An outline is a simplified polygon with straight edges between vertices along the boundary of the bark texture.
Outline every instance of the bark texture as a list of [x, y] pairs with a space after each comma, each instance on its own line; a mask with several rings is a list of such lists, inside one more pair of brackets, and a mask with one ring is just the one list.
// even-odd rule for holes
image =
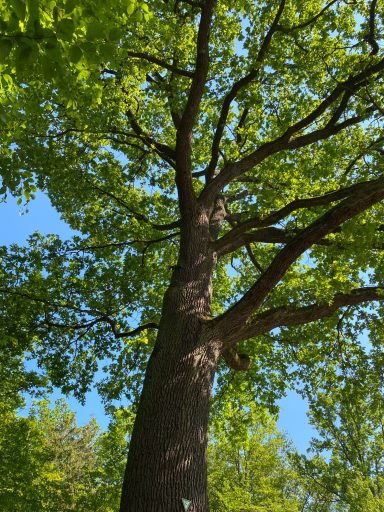
[[213, 340], [206, 326], [211, 304], [211, 277], [215, 262], [215, 254], [209, 250], [210, 238], [209, 220], [206, 212], [190, 212], [195, 221], [190, 224], [181, 247], [179, 262], [174, 270], [171, 284], [165, 295], [162, 314], [157, 341], [148, 366], [129, 451], [120, 511], [125, 512], [179, 512], [184, 510], [182, 498], [192, 501], [188, 512], [204, 512], [208, 510], [206, 462], [207, 435], [210, 400], [216, 364], [221, 352], [219, 341]]

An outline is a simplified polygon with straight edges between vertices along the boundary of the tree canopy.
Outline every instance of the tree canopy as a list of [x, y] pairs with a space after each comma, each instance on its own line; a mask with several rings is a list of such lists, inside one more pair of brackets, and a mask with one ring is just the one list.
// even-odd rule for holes
[[[271, 406], [289, 385], [303, 387], [328, 371], [336, 385], [347, 379], [341, 364], [351, 349], [364, 369], [364, 348], [357, 335], [369, 330], [368, 336], [382, 336], [383, 260], [383, 59], [381, 50], [384, 12], [378, 1], [222, 1], [208, 0], [81, 2], [3, 1], [0, 24], [1, 120], [1, 193], [17, 195], [21, 204], [29, 201], [37, 190], [42, 190], [75, 233], [71, 241], [33, 233], [27, 247], [1, 247], [1, 334], [8, 344], [33, 353], [53, 383], [81, 397], [91, 385], [100, 366], [106, 375], [97, 385], [107, 401], [124, 396], [137, 405], [146, 370], [148, 383], [136, 430], [157, 421], [170, 405], [164, 429], [169, 432], [173, 414], [189, 414], [191, 424], [198, 415], [172, 401], [187, 402], [185, 394], [209, 396], [216, 371], [216, 391], [227, 400], [226, 388], [250, 402], [256, 398]], [[168, 390], [152, 409], [145, 402], [160, 375], [169, 377]], [[353, 335], [345, 344], [339, 343], [340, 324], [346, 320]], [[179, 488], [193, 489], [187, 469]], [[165, 454], [168, 439], [151, 439]], [[196, 447], [200, 423], [191, 434]], [[207, 426], [208, 407], [201, 408]], [[233, 370], [245, 371], [233, 377]], [[153, 371], [147, 364], [151, 355]]]

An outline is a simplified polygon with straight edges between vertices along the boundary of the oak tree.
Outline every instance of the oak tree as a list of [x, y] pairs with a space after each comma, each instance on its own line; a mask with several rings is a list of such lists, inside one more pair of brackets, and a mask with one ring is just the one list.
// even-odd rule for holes
[[311, 443], [312, 457], [296, 457], [298, 468], [307, 484], [318, 500], [317, 508], [310, 506], [313, 496], [308, 500], [309, 510], [321, 509], [319, 502], [328, 503], [329, 510], [352, 511], [382, 511], [384, 506], [384, 468], [383, 445], [384, 441], [383, 422], [383, 378], [382, 363], [383, 351], [381, 335], [377, 335], [375, 325], [372, 326], [372, 344], [368, 353], [348, 332], [352, 323], [357, 319], [344, 319], [344, 324], [335, 345], [340, 361], [339, 365], [325, 364], [322, 372], [322, 379], [315, 378], [309, 379], [306, 387], [310, 388], [311, 414], [311, 424], [316, 427], [319, 435]]
[[[384, 8], [378, 1], [224, 0], [104, 1], [2, 1], [0, 32], [1, 86], [1, 191], [30, 199], [37, 189], [44, 191], [66, 222], [76, 231], [71, 241], [33, 234], [27, 247], [1, 248], [1, 333], [35, 355], [54, 383], [81, 396], [91, 385], [99, 364], [110, 369], [98, 386], [108, 400], [124, 395], [138, 404], [121, 499], [121, 511], [182, 511], [182, 498], [191, 501], [189, 512], [208, 511], [206, 456], [208, 419], [213, 386], [224, 391], [231, 378], [239, 384], [231, 390], [252, 399], [256, 394], [269, 404], [296, 380], [305, 379], [304, 366], [316, 358], [337, 356], [320, 349], [337, 326], [341, 310], [360, 311], [367, 307], [380, 318], [383, 280], [383, 160], [382, 101], [384, 62], [381, 52]], [[308, 340], [317, 333], [315, 350]]]

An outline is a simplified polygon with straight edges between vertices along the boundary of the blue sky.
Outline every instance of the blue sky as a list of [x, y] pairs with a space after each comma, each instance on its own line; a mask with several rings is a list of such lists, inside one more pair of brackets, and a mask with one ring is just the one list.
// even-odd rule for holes
[[[13, 243], [23, 244], [31, 233], [38, 231], [42, 234], [57, 234], [64, 238], [71, 237], [71, 230], [61, 219], [59, 215], [51, 205], [49, 200], [44, 194], [38, 194], [36, 199], [28, 204], [28, 212], [24, 212], [25, 208], [18, 206], [13, 198], [8, 198], [7, 203], [0, 203], [0, 214], [2, 221], [0, 225], [0, 245], [7, 245]], [[314, 434], [314, 430], [310, 427], [306, 414], [308, 408], [306, 402], [294, 392], [289, 392], [287, 397], [279, 401], [281, 411], [278, 425], [294, 443], [300, 452], [304, 452], [308, 448], [309, 440]], [[89, 393], [84, 407], [74, 397], [66, 397], [68, 404], [76, 413], [80, 424], [87, 422], [94, 415], [103, 429], [107, 426], [108, 420], [104, 413], [103, 407], [95, 390]], [[57, 391], [52, 396], [53, 400], [62, 395]]]

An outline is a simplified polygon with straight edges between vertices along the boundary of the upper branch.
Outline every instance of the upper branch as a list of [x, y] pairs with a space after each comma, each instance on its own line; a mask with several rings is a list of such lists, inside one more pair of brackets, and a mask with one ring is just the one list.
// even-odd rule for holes
[[280, 4], [272, 24], [265, 37], [262, 43], [256, 58], [256, 67], [253, 67], [249, 73], [233, 84], [231, 89], [225, 97], [222, 106], [218, 123], [213, 139], [211, 150], [211, 159], [205, 171], [206, 176], [208, 181], [212, 178], [218, 161], [219, 155], [220, 144], [226, 123], [231, 104], [236, 97], [239, 91], [245, 87], [255, 79], [259, 72], [261, 64], [264, 60], [271, 42], [273, 36], [276, 31], [277, 27], [285, 6], [286, 0], [281, 0]]
[[377, 0], [372, 0], [370, 5], [369, 22], [369, 33], [365, 36], [365, 40], [369, 43], [372, 49], [371, 51], [371, 55], [376, 55], [379, 51], [379, 45], [376, 39], [376, 35], [375, 20]]
[[347, 220], [359, 214], [384, 198], [384, 177], [371, 181], [370, 185], [365, 187], [339, 203], [324, 214], [306, 228], [300, 231], [274, 258], [269, 266], [243, 297], [226, 312], [213, 321], [218, 332], [222, 337], [235, 336], [249, 321], [253, 312], [263, 303], [268, 295], [283, 277], [293, 262], [308, 249], [328, 234], [331, 233]]
[[144, 132], [144, 131], [138, 123], [133, 114], [131, 110], [128, 109], [126, 113], [130, 121], [131, 126], [133, 130], [140, 140], [141, 140], [149, 147], [155, 149], [156, 153], [172, 167], [175, 168], [175, 160], [176, 154], [174, 149], [165, 144], [157, 142], [154, 138]]
[[141, 59], [155, 64], [159, 66], [169, 70], [176, 74], [190, 78], [194, 77], [193, 76], [193, 72], [179, 68], [172, 64], [166, 62], [154, 56], [141, 52], [128, 51], [127, 54], [131, 57]]
[[130, 331], [122, 332], [119, 330], [117, 322], [112, 317], [106, 316], [102, 318], [110, 325], [112, 332], [117, 339], [122, 338], [129, 337], [133, 337], [139, 334], [143, 331], [149, 329], [158, 329], [159, 327], [157, 323], [153, 322], [148, 322], [139, 326], [134, 329]]
[[86, 179], [87, 183], [89, 183], [91, 187], [102, 195], [105, 195], [114, 201], [119, 205], [128, 211], [131, 216], [137, 220], [145, 223], [152, 227], [153, 229], [161, 231], [168, 231], [173, 229], [179, 227], [180, 223], [178, 220], [165, 224], [160, 224], [152, 222], [147, 216], [140, 212], [133, 210], [129, 204], [120, 197], [94, 183], [93, 181]]
[[209, 42], [210, 32], [214, 9], [217, 0], [206, 0], [202, 9], [197, 39], [196, 58], [195, 70], [186, 105], [182, 114], [177, 132], [176, 141], [176, 182], [178, 190], [180, 207], [182, 219], [187, 218], [195, 201], [195, 196], [192, 183], [191, 166], [192, 138], [192, 130], [197, 117], [207, 78], [209, 67]]
[[[360, 72], [339, 83], [327, 97], [311, 112], [299, 121], [290, 126], [282, 135], [271, 141], [265, 143], [248, 155], [236, 162], [230, 162], [223, 169], [211, 182], [207, 184], [201, 195], [202, 200], [208, 201], [213, 197], [224, 187], [242, 174], [250, 170], [270, 156], [285, 150], [300, 148], [321, 140], [326, 139], [338, 133], [349, 126], [356, 124], [364, 120], [368, 114], [372, 112], [372, 109], [367, 110], [366, 114], [352, 117], [341, 122], [337, 123], [341, 116], [348, 109], [348, 101], [361, 87], [365, 85], [370, 77], [384, 70], [384, 58], [374, 64], [367, 67]], [[329, 120], [323, 127], [302, 135], [294, 136], [321, 118], [330, 108], [336, 105], [341, 96], [341, 101], [334, 110]]]
[[77, 313], [88, 315], [100, 314], [100, 311], [93, 309], [88, 309], [82, 308], [72, 303], [64, 301], [58, 302], [54, 302], [44, 297], [40, 297], [30, 293], [26, 291], [13, 290], [5, 288], [0, 288], [0, 293], [11, 295], [29, 300], [38, 303], [52, 307], [58, 310], [62, 309], [66, 309], [71, 310]]
[[314, 23], [315, 22], [329, 10], [338, 0], [332, 0], [332, 1], [328, 3], [325, 7], [314, 16], [306, 21], [300, 24], [292, 26], [293, 27], [285, 27], [280, 25], [275, 29], [278, 31], [285, 33], [290, 33], [296, 30], [302, 29], [307, 27]]
[[[251, 241], [283, 242], [287, 241], [287, 237], [284, 238], [284, 231], [274, 228], [264, 229], [277, 223], [295, 211], [301, 209], [327, 205], [339, 200], [350, 196], [359, 191], [372, 186], [372, 181], [361, 182], [335, 191], [329, 192], [323, 195], [309, 198], [296, 199], [280, 209], [264, 217], [256, 216], [238, 224], [230, 231], [220, 238], [215, 243], [215, 247], [219, 254], [224, 254], [235, 250], [242, 245]], [[247, 234], [248, 230], [258, 228], [258, 231], [252, 233], [251, 240]]]
[[221, 257], [226, 254], [234, 252], [239, 248], [247, 245], [251, 243], [262, 243], [283, 244], [287, 243], [291, 240], [293, 235], [285, 230], [274, 227], [268, 227], [266, 228], [261, 228], [250, 232], [240, 233], [236, 233], [236, 228], [220, 239], [214, 244], [217, 251], [217, 256]]
[[279, 327], [305, 324], [331, 316], [342, 307], [351, 306], [355, 306], [368, 301], [384, 301], [384, 287], [363, 287], [352, 290], [350, 293], [342, 294], [336, 294], [331, 303], [317, 303], [299, 308], [286, 306], [267, 311], [253, 317], [251, 321], [243, 327], [236, 340], [237, 341], [263, 334]]
[[152, 245], [163, 241], [167, 241], [172, 239], [176, 237], [181, 233], [178, 232], [173, 232], [169, 234], [155, 239], [135, 239], [127, 241], [121, 242], [106, 242], [101, 244], [77, 246], [73, 248], [67, 250], [66, 253], [91, 252], [108, 248], [121, 248], [138, 244], [143, 244], [147, 248]]

